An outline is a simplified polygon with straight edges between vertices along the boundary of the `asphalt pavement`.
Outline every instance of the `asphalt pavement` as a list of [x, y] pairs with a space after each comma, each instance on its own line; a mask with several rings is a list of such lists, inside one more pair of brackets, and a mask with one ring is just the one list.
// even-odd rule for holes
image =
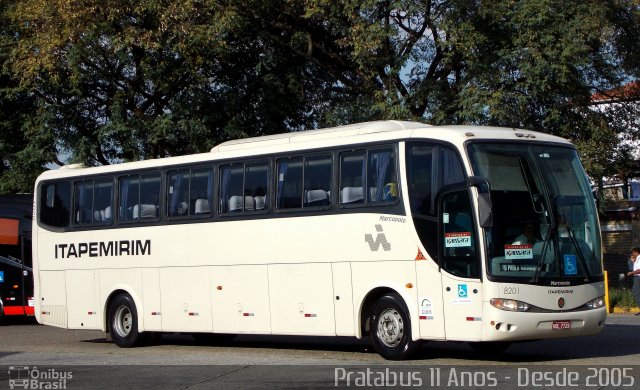
[[[417, 387], [424, 388], [474, 388], [499, 387], [503, 389], [540, 387], [551, 388], [640, 388], [640, 322], [640, 318], [632, 315], [609, 315], [604, 331], [594, 336], [545, 340], [514, 344], [502, 354], [488, 355], [476, 352], [463, 342], [427, 342], [413, 360], [398, 362], [386, 361], [374, 352], [367, 341], [344, 337], [309, 337], [240, 335], [230, 343], [220, 344], [197, 341], [187, 334], [165, 334], [157, 344], [136, 348], [122, 349], [107, 341], [101, 331], [67, 330], [25, 322], [11, 323], [0, 326], [0, 388], [39, 388], [100, 389], [123, 388], [165, 389], [330, 388], [360, 387], [369, 388]], [[21, 387], [16, 379], [27, 379], [29, 387]]]

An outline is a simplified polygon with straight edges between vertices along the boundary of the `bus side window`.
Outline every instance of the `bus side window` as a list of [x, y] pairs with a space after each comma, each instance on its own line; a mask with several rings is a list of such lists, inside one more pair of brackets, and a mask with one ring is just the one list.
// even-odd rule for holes
[[437, 197], [440, 189], [447, 185], [464, 182], [465, 178], [463, 166], [459, 156], [454, 150], [448, 146], [434, 143], [418, 142], [409, 147], [407, 155], [407, 172], [410, 204], [417, 232], [422, 243], [432, 259], [438, 259], [438, 244], [437, 231], [438, 227], [437, 208]]
[[87, 181], [79, 182], [75, 183], [74, 200], [73, 224], [91, 224], [93, 215], [92, 209], [93, 207], [93, 183], [92, 179]]
[[408, 155], [408, 167], [409, 195], [411, 207], [413, 212], [418, 214], [435, 216], [436, 212], [436, 205], [435, 205], [437, 181], [437, 167], [438, 145], [421, 145], [410, 147]]
[[158, 218], [158, 211], [160, 195], [160, 185], [161, 181], [158, 173], [143, 175], [133, 175], [121, 177], [119, 181], [119, 221], [126, 221]]
[[304, 207], [323, 206], [330, 205], [332, 166], [331, 156], [318, 156], [305, 158], [304, 179], [305, 177], [304, 199]]
[[368, 189], [367, 194], [369, 202], [390, 202], [396, 200], [398, 196], [397, 182], [395, 164], [395, 157], [392, 149], [372, 150], [368, 153], [367, 184]]
[[210, 206], [213, 190], [213, 176], [212, 169], [188, 169], [176, 171], [169, 171], [167, 175], [168, 188], [167, 191], [167, 217], [177, 217], [210, 214]]
[[473, 226], [472, 211], [468, 189], [464, 189], [447, 193], [441, 197], [441, 211], [444, 255], [442, 265], [443, 269], [452, 274], [458, 276], [470, 278], [478, 278], [480, 270], [477, 253], [477, 241], [474, 227]]
[[349, 204], [364, 203], [364, 192], [363, 188], [364, 184], [365, 164], [365, 152], [361, 151], [353, 152], [341, 153], [340, 158], [340, 204]]
[[161, 179], [159, 174], [152, 174], [148, 175], [142, 175], [141, 179], [139, 209], [137, 215], [134, 207], [134, 218], [142, 219], [155, 218], [160, 214], [158, 212], [160, 196]]
[[102, 223], [111, 221], [112, 184], [110, 180], [89, 180], [75, 183], [74, 210], [74, 224], [81, 224]]
[[131, 176], [121, 177], [119, 181], [119, 206], [118, 221], [128, 221], [133, 219], [133, 207], [138, 203], [139, 191], [139, 176], [136, 175]]
[[189, 204], [189, 215], [205, 215], [211, 213], [210, 204], [212, 204], [213, 190], [213, 171], [210, 169], [191, 170], [188, 202]]
[[438, 154], [439, 146], [434, 144], [419, 143], [421, 144], [411, 146], [407, 154], [407, 175], [409, 190], [409, 196], [413, 218], [414, 225], [417, 233], [424, 247], [431, 258], [437, 261], [438, 257], [438, 232], [437, 207], [436, 200], [438, 176]]
[[187, 202], [189, 194], [189, 173], [187, 169], [183, 171], [170, 171], [167, 175], [169, 184], [167, 198], [167, 215], [170, 217], [183, 216], [188, 214], [188, 206]]
[[112, 208], [113, 196], [113, 184], [112, 180], [96, 180], [94, 185], [93, 219], [94, 223], [108, 223], [112, 221]]
[[253, 202], [253, 210], [264, 210], [269, 208], [269, 202], [267, 198], [269, 178], [269, 164], [265, 162], [266, 163], [247, 164], [245, 168], [244, 186], [245, 206], [245, 210], [250, 210], [247, 206], [251, 203], [247, 201], [251, 198]]
[[302, 208], [303, 184], [303, 159], [299, 157], [278, 160], [277, 167], [278, 176], [277, 183], [277, 208], [281, 209]]
[[40, 221], [44, 224], [54, 227], [68, 227], [71, 208], [71, 186], [69, 182], [58, 182], [56, 183], [48, 183], [41, 186], [40, 201]]
[[220, 167], [220, 202], [219, 211], [222, 213], [239, 212], [243, 211], [245, 200], [243, 193], [244, 167], [244, 163], [224, 165]]

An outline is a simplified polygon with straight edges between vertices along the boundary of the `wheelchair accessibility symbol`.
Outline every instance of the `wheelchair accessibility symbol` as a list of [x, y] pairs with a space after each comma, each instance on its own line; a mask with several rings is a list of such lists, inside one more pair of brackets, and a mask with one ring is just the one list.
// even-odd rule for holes
[[468, 296], [467, 284], [459, 284], [458, 287], [458, 298], [467, 298]]
[[564, 255], [564, 271], [565, 275], [577, 275], [577, 265], [576, 256], [574, 255]]

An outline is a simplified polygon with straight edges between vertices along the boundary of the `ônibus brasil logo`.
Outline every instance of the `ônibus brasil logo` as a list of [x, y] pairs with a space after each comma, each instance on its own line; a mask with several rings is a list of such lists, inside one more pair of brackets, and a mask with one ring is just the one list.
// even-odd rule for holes
[[8, 370], [9, 380], [9, 385], [10, 389], [66, 389], [69, 380], [73, 379], [73, 373], [70, 371], [63, 371], [52, 368], [43, 369], [39, 369], [35, 366], [31, 368], [27, 366], [10, 366]]

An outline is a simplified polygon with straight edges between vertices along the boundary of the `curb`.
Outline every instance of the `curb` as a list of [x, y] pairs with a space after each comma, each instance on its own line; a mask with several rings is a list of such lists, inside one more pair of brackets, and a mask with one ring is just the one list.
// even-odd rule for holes
[[640, 312], [640, 308], [624, 308], [614, 307], [612, 311], [608, 314], [635, 314]]

